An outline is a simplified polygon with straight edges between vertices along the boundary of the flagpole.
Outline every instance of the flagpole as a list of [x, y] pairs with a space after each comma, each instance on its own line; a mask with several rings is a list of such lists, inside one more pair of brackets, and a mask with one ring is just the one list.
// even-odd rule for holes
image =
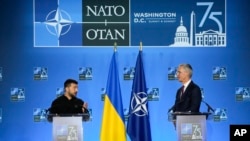
[[143, 46], [142, 48], [142, 42], [140, 42], [140, 46], [139, 50], [142, 51]]
[[117, 50], [117, 44], [118, 43], [114, 42], [114, 52], [118, 51]]

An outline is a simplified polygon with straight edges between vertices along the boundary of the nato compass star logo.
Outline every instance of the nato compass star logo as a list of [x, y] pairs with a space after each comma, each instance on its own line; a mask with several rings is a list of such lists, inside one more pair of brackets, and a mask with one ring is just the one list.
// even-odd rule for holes
[[137, 92], [139, 93], [134, 93], [131, 101], [131, 107], [132, 111], [131, 114], [134, 114], [138, 116], [143, 116], [148, 115], [147, 104], [147, 94], [144, 92]]
[[65, 11], [60, 9], [61, 8], [57, 8], [57, 10], [54, 10], [48, 13], [47, 17], [45, 22], [47, 30], [53, 35], [57, 36], [58, 38], [62, 35], [64, 35], [70, 30], [72, 22], [71, 19], [70, 15]]
[[186, 123], [182, 124], [181, 125], [181, 134], [192, 134], [192, 124], [188, 123], [184, 124]]

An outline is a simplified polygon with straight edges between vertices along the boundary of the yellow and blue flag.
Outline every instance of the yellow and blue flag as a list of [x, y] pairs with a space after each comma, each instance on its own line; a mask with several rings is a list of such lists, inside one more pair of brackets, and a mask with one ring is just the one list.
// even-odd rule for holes
[[129, 115], [128, 119], [127, 128], [127, 132], [131, 140], [132, 141], [151, 141], [151, 132], [149, 119], [148, 102], [147, 96], [148, 98], [144, 71], [143, 64], [142, 55], [142, 51], [140, 51], [138, 55], [136, 64], [135, 68], [135, 72], [132, 89], [130, 101]]
[[106, 90], [106, 92], [104, 100], [104, 105], [101, 130], [100, 140], [103, 141], [126, 141], [126, 129], [124, 121], [124, 117], [122, 99], [120, 87], [119, 77], [116, 59], [116, 52], [114, 52], [112, 58], [110, 65], [107, 83]]

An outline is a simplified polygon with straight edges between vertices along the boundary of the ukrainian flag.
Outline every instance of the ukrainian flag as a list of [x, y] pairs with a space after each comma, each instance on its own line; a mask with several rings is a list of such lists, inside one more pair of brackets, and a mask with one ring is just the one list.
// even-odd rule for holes
[[112, 58], [109, 70], [108, 78], [107, 83], [106, 92], [104, 100], [104, 105], [101, 130], [100, 140], [103, 141], [126, 141], [126, 132], [124, 120], [123, 108], [121, 92], [120, 87], [119, 77], [116, 60], [116, 52], [114, 52]]

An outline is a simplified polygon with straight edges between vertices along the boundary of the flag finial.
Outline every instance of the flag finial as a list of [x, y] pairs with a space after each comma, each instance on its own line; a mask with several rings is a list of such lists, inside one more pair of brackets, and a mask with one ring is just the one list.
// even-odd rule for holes
[[142, 51], [142, 42], [140, 42], [140, 46], [139, 50]]
[[114, 52], [118, 51], [117, 50], [117, 44], [118, 43], [114, 42]]

